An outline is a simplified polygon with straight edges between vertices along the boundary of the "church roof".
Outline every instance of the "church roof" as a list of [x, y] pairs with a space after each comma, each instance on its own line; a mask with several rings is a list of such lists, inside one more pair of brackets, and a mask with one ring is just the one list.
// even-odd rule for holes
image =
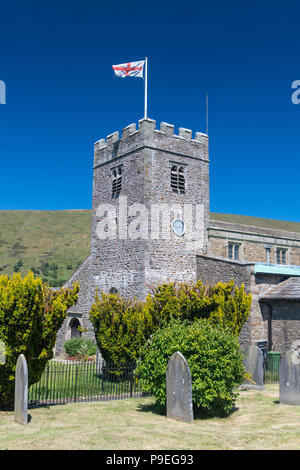
[[286, 276], [293, 277], [300, 276], [300, 266], [296, 265], [286, 265], [267, 263], [254, 263], [254, 273], [257, 274], [281, 274]]
[[261, 300], [271, 301], [272, 300], [292, 300], [296, 301], [300, 300], [300, 277], [290, 277], [288, 279], [273, 287], [263, 294]]

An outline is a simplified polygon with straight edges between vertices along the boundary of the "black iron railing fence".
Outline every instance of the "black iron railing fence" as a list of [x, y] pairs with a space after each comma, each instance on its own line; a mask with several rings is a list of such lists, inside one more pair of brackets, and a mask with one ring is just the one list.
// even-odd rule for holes
[[29, 402], [30, 406], [57, 404], [72, 402], [98, 401], [122, 399], [150, 395], [147, 393], [143, 392], [141, 385], [134, 373], [136, 364], [128, 364], [120, 366], [115, 364], [92, 361], [50, 361], [47, 366], [39, 382], [31, 386], [29, 390]]
[[[57, 404], [72, 402], [103, 401], [145, 396], [150, 395], [149, 393], [143, 391], [142, 386], [135, 374], [136, 365], [133, 363], [120, 366], [102, 361], [49, 361], [39, 382], [31, 386], [29, 390], [29, 406]], [[279, 381], [279, 375], [280, 353], [268, 353], [265, 358], [264, 365], [264, 383], [275, 383]]]

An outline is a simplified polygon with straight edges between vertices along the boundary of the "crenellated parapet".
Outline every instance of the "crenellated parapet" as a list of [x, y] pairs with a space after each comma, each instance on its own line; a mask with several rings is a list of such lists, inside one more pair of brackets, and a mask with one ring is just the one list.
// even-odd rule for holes
[[94, 167], [104, 164], [115, 158], [125, 155], [134, 150], [147, 147], [159, 150], [167, 151], [197, 158], [208, 160], [208, 135], [201, 132], [197, 132], [193, 135], [192, 130], [181, 127], [178, 130], [178, 134], [174, 133], [175, 125], [161, 121], [159, 130], [156, 126], [156, 121], [151, 119], [140, 119], [137, 130], [135, 122], [122, 129], [121, 137], [119, 131], [114, 132], [106, 137], [106, 139], [101, 139], [94, 144]]

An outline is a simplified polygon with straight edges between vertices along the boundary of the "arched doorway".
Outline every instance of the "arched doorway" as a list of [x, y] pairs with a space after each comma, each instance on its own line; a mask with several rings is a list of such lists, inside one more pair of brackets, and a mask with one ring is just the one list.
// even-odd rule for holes
[[70, 330], [70, 338], [79, 337], [83, 336], [82, 335], [82, 333], [78, 328], [81, 326], [79, 320], [76, 318], [72, 318], [72, 319], [69, 324]]
[[112, 287], [109, 292], [110, 294], [114, 294], [114, 295], [118, 294], [118, 291], [116, 287]]

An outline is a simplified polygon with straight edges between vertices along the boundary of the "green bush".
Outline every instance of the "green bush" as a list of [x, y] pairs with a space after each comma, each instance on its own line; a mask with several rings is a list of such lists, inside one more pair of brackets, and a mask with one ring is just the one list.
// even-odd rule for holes
[[21, 259], [13, 266], [14, 273], [15, 272], [19, 272], [21, 267], [23, 266], [23, 263]]
[[195, 412], [205, 416], [226, 415], [231, 411], [238, 394], [236, 390], [237, 386], [243, 383], [245, 371], [243, 364], [243, 358], [237, 337], [232, 334], [229, 328], [221, 325], [212, 325], [208, 320], [202, 319], [191, 323], [174, 320], [167, 326], [155, 332], [150, 340], [144, 347], [142, 351], [142, 359], [137, 368], [136, 372], [141, 379], [145, 390], [150, 391], [154, 396], [158, 405], [166, 405], [166, 373], [168, 360], [174, 352], [180, 351], [186, 359], [191, 369], [193, 401]]
[[68, 340], [64, 343], [64, 349], [66, 353], [70, 356], [80, 358], [86, 358], [95, 354], [97, 348], [95, 344], [92, 340], [87, 338], [76, 337]]
[[35, 278], [31, 270], [23, 279], [20, 274], [15, 274], [11, 277], [0, 275], [0, 341], [4, 341], [6, 352], [6, 362], [0, 366], [0, 404], [13, 402], [15, 372], [16, 364], [19, 354], [24, 354], [28, 364], [29, 386], [39, 380], [49, 359], [53, 358], [53, 349], [55, 345], [57, 333], [67, 315], [67, 309], [77, 302], [79, 287], [78, 283], [69, 289], [53, 290], [39, 278]]

